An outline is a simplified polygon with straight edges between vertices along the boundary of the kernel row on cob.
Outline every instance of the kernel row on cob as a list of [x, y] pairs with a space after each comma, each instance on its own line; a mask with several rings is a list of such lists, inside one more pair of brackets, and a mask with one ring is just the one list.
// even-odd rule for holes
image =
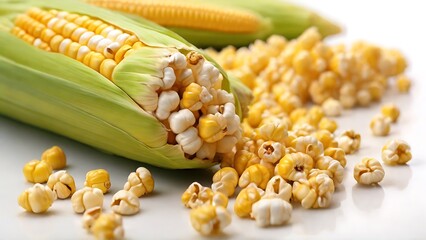
[[125, 13], [137, 20], [141, 17], [155, 22], [172, 30], [199, 47], [224, 47], [228, 45], [245, 46], [257, 39], [265, 39], [273, 34], [280, 34], [292, 39], [298, 36], [309, 27], [316, 26], [324, 37], [341, 32], [340, 28], [332, 22], [305, 8], [285, 1], [274, 0], [258, 1], [253, 0], [213, 1], [208, 2], [197, 0], [168, 0], [164, 1], [148, 0], [82, 0], [90, 4]]
[[[189, 168], [210, 166], [220, 159], [221, 155], [230, 151], [241, 135], [240, 120], [241, 107], [237, 97], [230, 94], [230, 84], [226, 73], [205, 55], [181, 38], [166, 30], [149, 22], [135, 22], [121, 15], [74, 1], [55, 1], [38, 0], [29, 2], [0, 2], [0, 9], [12, 9], [2, 17], [0, 68], [0, 113], [19, 120], [69, 137], [111, 153], [166, 168]], [[250, 92], [239, 86], [238, 94], [247, 94], [242, 99], [250, 100]]]

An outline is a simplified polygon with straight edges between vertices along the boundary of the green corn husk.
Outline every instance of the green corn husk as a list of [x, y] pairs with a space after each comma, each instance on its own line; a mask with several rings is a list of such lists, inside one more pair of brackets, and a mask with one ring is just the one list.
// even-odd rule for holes
[[[186, 5], [210, 7], [225, 9], [233, 9], [246, 12], [257, 16], [261, 26], [251, 33], [236, 33], [201, 29], [192, 27], [184, 27], [169, 25], [164, 26], [177, 33], [198, 47], [208, 47], [221, 48], [229, 45], [240, 46], [245, 46], [253, 42], [257, 39], [265, 39], [274, 34], [282, 35], [289, 39], [296, 38], [307, 29], [314, 26], [318, 29], [322, 36], [326, 36], [336, 34], [342, 30], [334, 23], [314, 12], [302, 6], [282, 0], [217, 0], [213, 1], [191, 0], [173, 0], [169, 7], [166, 3], [164, 8], [176, 8], [177, 5], [181, 7], [175, 11], [184, 11]], [[82, 0], [92, 4], [104, 7], [122, 12], [138, 21], [142, 17], [158, 22], [153, 16], [148, 16], [148, 11], [137, 12], [132, 5], [141, 4], [146, 4], [150, 7], [158, 1], [152, 0]], [[175, 15], [167, 17], [183, 17], [191, 21], [198, 16], [193, 16], [189, 13]], [[117, 2], [123, 1], [122, 5], [112, 5]], [[201, 11], [198, 15], [203, 15]]]
[[[212, 166], [215, 162], [195, 158], [190, 160], [186, 158], [180, 146], [167, 144], [167, 130], [165, 126], [150, 114], [142, 109], [129, 94], [97, 72], [77, 61], [61, 54], [43, 51], [21, 40], [9, 33], [9, 29], [12, 25], [11, 18], [33, 6], [42, 8], [62, 10], [95, 17], [135, 33], [145, 44], [159, 50], [163, 48], [173, 48], [185, 53], [191, 51], [200, 51], [177, 35], [148, 21], [135, 22], [119, 14], [74, 1], [60, 0], [5, 1], [0, 0], [0, 114], [65, 136], [110, 153], [161, 167], [174, 169], [195, 168], [202, 168]], [[224, 77], [222, 88], [229, 91], [232, 87], [225, 72], [207, 56], [204, 57], [217, 66]], [[242, 114], [237, 95], [234, 93], [236, 101], [236, 113]], [[250, 94], [249, 90], [238, 85], [238, 93]], [[144, 52], [134, 53], [136, 57]], [[148, 70], [145, 78], [149, 77]]]

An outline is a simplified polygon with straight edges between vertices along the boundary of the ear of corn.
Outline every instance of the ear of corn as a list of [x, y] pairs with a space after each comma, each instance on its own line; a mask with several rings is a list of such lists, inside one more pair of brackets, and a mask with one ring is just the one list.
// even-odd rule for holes
[[[159, 93], [164, 90], [157, 87], [158, 81], [164, 79], [164, 69], [173, 54], [195, 54], [217, 68], [216, 64], [207, 57], [203, 57], [200, 51], [175, 34], [147, 21], [143, 22], [135, 22], [123, 16], [78, 2], [63, 0], [38, 0], [29, 2], [7, 1], [0, 2], [0, 59], [0, 114], [71, 138], [107, 152], [162, 167], [174, 169], [208, 167], [214, 164], [217, 158], [212, 156], [207, 159], [198, 159], [194, 153], [187, 153], [182, 144], [177, 144], [168, 126], [167, 120], [158, 119], [158, 109], [149, 109], [144, 106], [154, 87]], [[79, 60], [72, 48], [74, 43], [67, 45], [65, 40], [73, 38], [66, 38], [56, 47], [53, 38], [42, 47], [37, 37], [49, 24], [40, 27], [31, 21], [22, 23], [20, 18], [31, 16], [42, 23], [47, 11], [53, 14], [75, 14], [66, 20], [86, 15], [93, 22], [97, 20], [116, 28], [136, 36], [136, 41], [131, 52], [120, 61], [114, 61], [107, 56], [100, 58], [112, 62], [114, 66], [108, 75], [101, 70], [106, 67], [95, 63], [98, 59]], [[230, 91], [231, 85], [225, 72], [219, 68], [220, 82], [211, 88], [220, 88]], [[43, 16], [31, 15], [32, 11], [41, 12]], [[65, 27], [55, 35], [64, 36]], [[185, 88], [173, 90], [179, 93]], [[67, 49], [62, 54], [60, 48]], [[194, 73], [194, 78], [202, 76]], [[99, 50], [97, 45], [92, 52]], [[239, 92], [249, 93], [245, 89]], [[234, 96], [236, 104], [238, 98]], [[235, 110], [241, 109], [238, 105]], [[84, 56], [95, 55], [91, 53]], [[55, 30], [55, 24], [51, 29]]]
[[83, 0], [87, 3], [122, 12], [132, 15], [136, 19], [141, 19], [134, 16], [139, 16], [151, 20], [172, 30], [199, 47], [223, 47], [229, 45], [240, 46], [247, 45], [257, 39], [265, 39], [273, 34], [279, 34], [289, 38], [294, 38], [298, 36], [308, 28], [314, 26], [318, 28], [323, 37], [340, 32], [340, 27], [312, 11], [302, 7], [280, 0], [268, 0], [264, 1], [250, 0], [221, 0], [215, 1], [187, 0], [167, 0], [163, 1], [149, 0]]

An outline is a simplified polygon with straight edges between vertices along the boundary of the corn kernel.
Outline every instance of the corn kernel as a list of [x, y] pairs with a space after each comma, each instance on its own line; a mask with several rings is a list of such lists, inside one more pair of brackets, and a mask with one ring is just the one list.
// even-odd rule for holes
[[27, 211], [35, 213], [41, 213], [46, 212], [56, 198], [56, 194], [48, 187], [37, 183], [35, 185], [29, 188], [22, 192], [18, 198], [18, 204]]
[[362, 89], [358, 91], [356, 96], [357, 102], [360, 106], [367, 106], [372, 102], [372, 98], [370, 92], [366, 89]]
[[138, 197], [151, 193], [154, 189], [154, 180], [149, 170], [143, 167], [138, 167], [135, 172], [130, 173], [128, 177], [128, 181], [125, 184], [123, 189], [131, 192]]
[[261, 159], [263, 161], [268, 162], [273, 164], [277, 162], [278, 160], [282, 158], [285, 153], [285, 147], [280, 143], [279, 142], [268, 141], [264, 143], [259, 147], [258, 151], [258, 155]]
[[47, 186], [56, 193], [56, 194], [59, 199], [65, 199], [71, 197], [74, 192], [76, 191], [76, 187], [75, 182], [73, 177], [64, 170], [61, 170], [50, 175], [47, 182]]
[[239, 176], [249, 167], [256, 164], [260, 163], [260, 158], [255, 154], [246, 150], [240, 150], [236, 152], [234, 163], [234, 167], [237, 172]]
[[82, 220], [82, 224], [84, 228], [89, 232], [94, 223], [99, 217], [102, 213], [102, 208], [98, 206], [99, 207], [94, 207], [86, 210], [83, 215]]
[[302, 179], [306, 179], [309, 172], [313, 167], [314, 163], [312, 157], [304, 153], [299, 152], [295, 153], [286, 154], [279, 162], [275, 168], [275, 174], [281, 176], [284, 180], [295, 181]]
[[383, 168], [379, 161], [373, 158], [363, 158], [361, 162], [357, 163], [354, 167], [354, 170], [353, 175], [356, 181], [361, 184], [367, 185], [376, 184], [383, 180], [385, 173]]
[[246, 187], [251, 183], [255, 183], [259, 188], [264, 189], [265, 189], [266, 185], [270, 178], [271, 177], [268, 168], [260, 164], [256, 164], [249, 167], [244, 171], [240, 177], [238, 185], [242, 188]]
[[328, 98], [327, 100], [322, 103], [322, 108], [324, 112], [325, 116], [332, 117], [336, 117], [341, 115], [342, 111], [342, 106], [340, 102], [332, 98]]
[[278, 120], [279, 121], [275, 121], [271, 120], [273, 121], [268, 121], [262, 124], [256, 129], [256, 133], [258, 137], [266, 141], [272, 141], [279, 142], [283, 140], [287, 135], [287, 133], [288, 125], [286, 124], [282, 121]]
[[397, 122], [398, 118], [400, 114], [400, 111], [398, 107], [394, 104], [386, 104], [381, 107], [381, 114], [386, 117], [389, 117], [393, 123]]
[[265, 190], [264, 195], [262, 198], [279, 198], [283, 200], [289, 202], [292, 194], [292, 189], [291, 185], [284, 180], [281, 176], [273, 176], [269, 181]]
[[199, 232], [203, 235], [209, 235], [219, 233], [227, 226], [231, 223], [231, 216], [229, 212], [224, 207], [218, 206], [207, 205], [203, 205], [190, 211], [190, 218], [193, 228]]
[[111, 203], [111, 209], [116, 213], [122, 215], [133, 215], [139, 212], [140, 205], [138, 197], [136, 195], [129, 191], [123, 190], [119, 191], [113, 195]]
[[389, 141], [383, 146], [382, 151], [382, 159], [385, 163], [389, 165], [405, 164], [412, 159], [411, 149], [407, 142], [404, 141], [399, 139], [394, 139]]
[[318, 125], [318, 128], [321, 130], [328, 130], [330, 133], [334, 133], [338, 126], [337, 127], [337, 122], [331, 119], [325, 117], [321, 119]]
[[33, 160], [24, 165], [23, 172], [23, 173], [27, 181], [34, 183], [43, 183], [47, 181], [49, 177], [49, 176], [52, 172], [52, 167], [46, 162], [37, 160]]
[[54, 170], [61, 169], [63, 169], [66, 165], [66, 156], [62, 149], [61, 148], [57, 146], [54, 146], [44, 151], [41, 157], [41, 160], [46, 162], [50, 164]]
[[242, 218], [247, 217], [249, 217], [252, 211], [252, 205], [256, 202], [260, 200], [264, 192], [254, 184], [249, 184], [246, 188], [242, 189], [237, 196], [234, 205], [234, 211], [236, 215]]
[[86, 176], [86, 180], [84, 184], [87, 187], [91, 187], [100, 189], [103, 193], [109, 192], [108, 191], [111, 186], [111, 184], [109, 174], [106, 170], [102, 169], [95, 169], [97, 170], [92, 170], [87, 173]]
[[361, 138], [360, 134], [359, 134], [352, 130], [345, 130], [340, 136], [337, 141], [338, 141], [338, 147], [344, 150], [345, 152], [345, 154], [351, 154], [355, 152], [360, 148]]
[[401, 93], [408, 93], [411, 87], [411, 81], [406, 75], [402, 74], [396, 77], [396, 82], [397, 90]]
[[235, 189], [238, 183], [238, 174], [236, 170], [230, 167], [226, 167], [221, 169], [215, 173], [212, 180], [213, 182], [211, 188], [214, 192], [220, 192], [227, 196], [228, 197], [233, 195], [235, 191]]
[[117, 240], [124, 239], [124, 230], [122, 226], [122, 218], [120, 215], [113, 213], [109, 213], [107, 214], [102, 214], [96, 219], [91, 228], [91, 232], [92, 232], [96, 239], [109, 240]]
[[293, 196], [295, 200], [301, 202], [302, 207], [307, 208], [327, 208], [330, 204], [332, 199], [332, 195], [335, 189], [333, 181], [327, 174], [322, 173], [310, 178], [307, 180], [298, 181], [294, 182], [293, 187]]
[[310, 136], [303, 136], [297, 138], [292, 141], [292, 145], [297, 152], [300, 152], [305, 153], [309, 155], [314, 159], [321, 155], [323, 153], [324, 149], [324, 148], [323, 144], [314, 137]]
[[281, 225], [287, 222], [291, 218], [292, 208], [290, 203], [280, 198], [264, 198], [253, 204], [251, 216], [256, 220], [256, 224], [261, 227], [274, 226]]
[[75, 212], [78, 213], [82, 213], [87, 209], [89, 209], [95, 207], [101, 207], [102, 209], [103, 201], [104, 197], [102, 191], [97, 188], [85, 187], [79, 190], [78, 190], [72, 195], [71, 200], [72, 206]]
[[319, 141], [322, 143], [325, 149], [332, 147], [337, 147], [338, 143], [334, 139], [334, 135], [330, 132], [327, 130], [319, 130], [312, 134], [312, 136], [313, 136]]
[[328, 156], [321, 156], [321, 157], [317, 159], [315, 167], [320, 170], [326, 170], [331, 174], [327, 174], [332, 178], [333, 181], [335, 186], [336, 186], [341, 183], [343, 179], [344, 169], [341, 165], [340, 162]]
[[330, 148], [326, 148], [324, 152], [324, 156], [329, 156], [338, 161], [339, 161], [343, 168], [344, 167], [346, 166], [346, 155], [343, 149], [339, 148], [336, 148], [332, 147]]
[[374, 116], [370, 123], [370, 129], [375, 136], [385, 136], [389, 134], [391, 125], [391, 119], [385, 116], [381, 115]]
[[210, 188], [206, 187], [204, 187], [200, 184], [198, 182], [194, 182], [189, 186], [181, 196], [181, 200], [184, 205], [185, 206], [189, 208], [196, 208], [200, 206], [211, 202], [214, 193], [213, 192]]
[[211, 204], [211, 205], [216, 206], [221, 206], [225, 208], [227, 208], [229, 199], [228, 198], [226, 195], [220, 192], [214, 192], [212, 197]]

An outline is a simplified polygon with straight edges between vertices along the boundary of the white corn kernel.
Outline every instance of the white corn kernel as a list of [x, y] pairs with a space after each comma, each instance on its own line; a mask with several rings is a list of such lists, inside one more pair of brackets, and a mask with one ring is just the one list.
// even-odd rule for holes
[[385, 175], [384, 169], [383, 168], [379, 161], [373, 158], [363, 158], [361, 162], [357, 163], [354, 167], [354, 170], [353, 175], [355, 179], [358, 183], [367, 185], [376, 184], [381, 181], [382, 181]]
[[258, 151], [258, 155], [261, 159], [265, 161], [273, 164], [275, 163], [283, 157], [285, 153], [285, 147], [280, 143], [279, 142], [268, 141], [264, 143], [259, 147]]
[[28, 212], [38, 213], [42, 213], [48, 210], [48, 209], [56, 198], [56, 194], [48, 187], [37, 183], [35, 185], [27, 189], [23, 192], [21, 194], [18, 198], [18, 204]]
[[97, 188], [85, 187], [79, 190], [78, 190], [72, 195], [71, 200], [72, 206], [75, 212], [78, 213], [82, 213], [87, 209], [89, 209], [95, 207], [101, 207], [102, 209], [103, 201], [104, 197], [102, 191]]
[[337, 140], [338, 142], [338, 147], [343, 149], [344, 150], [346, 154], [351, 154], [355, 152], [359, 149], [361, 141], [361, 135], [352, 130], [348, 130], [344, 132], [343, 132]]
[[196, 208], [205, 204], [211, 202], [213, 196], [213, 192], [210, 188], [206, 187], [204, 187], [200, 184], [198, 182], [194, 182], [188, 187], [182, 195], [181, 200], [184, 205], [189, 208]]
[[172, 88], [176, 80], [176, 77], [173, 68], [169, 67], [167, 67], [163, 69], [163, 76], [162, 80], [164, 85], [163, 85], [162, 89], [165, 90]]
[[131, 192], [138, 197], [151, 193], [154, 189], [154, 180], [149, 170], [143, 167], [138, 167], [135, 172], [130, 173], [128, 177], [128, 181], [125, 184], [123, 189]]
[[229, 197], [233, 195], [236, 187], [238, 183], [238, 174], [235, 169], [234, 169], [230, 167], [226, 167], [221, 169], [215, 173], [212, 180], [213, 182], [211, 187], [214, 192], [220, 192], [224, 194]]
[[99, 207], [94, 207], [86, 210], [83, 215], [82, 220], [82, 224], [84, 228], [88, 231], [90, 231], [91, 228], [94, 223], [99, 217], [102, 213], [102, 208], [98, 206]]
[[47, 186], [56, 193], [57, 197], [60, 199], [65, 199], [72, 196], [72, 194], [76, 191], [76, 187], [75, 182], [73, 177], [64, 170], [61, 170], [50, 175], [47, 182]]
[[258, 226], [263, 227], [281, 225], [287, 222], [291, 218], [292, 208], [291, 204], [284, 200], [280, 198], [264, 198], [253, 204], [251, 216], [255, 219]]
[[325, 208], [329, 206], [335, 189], [333, 181], [327, 174], [321, 173], [306, 180], [302, 180], [294, 182], [293, 187], [293, 196], [296, 201], [300, 201], [302, 207], [307, 208]]
[[292, 195], [292, 189], [291, 185], [284, 180], [281, 176], [273, 176], [269, 181], [266, 187], [264, 195], [262, 198], [279, 198], [283, 200], [288, 202], [290, 199]]
[[224, 207], [218, 206], [207, 205], [203, 205], [190, 211], [190, 220], [193, 228], [199, 232], [203, 235], [208, 235], [221, 232], [224, 227], [228, 226], [231, 222], [231, 216], [229, 212]]
[[162, 92], [161, 92], [158, 98], [158, 106], [156, 111], [155, 114], [159, 120], [163, 120], [167, 119], [170, 115], [171, 112], [179, 106], [179, 96], [177, 92], [173, 91], [164, 91]]
[[399, 139], [389, 140], [383, 147], [382, 150], [382, 159], [385, 163], [389, 165], [404, 164], [411, 160], [412, 156], [411, 151], [411, 149], [407, 142], [404, 141]]
[[328, 117], [336, 117], [341, 115], [342, 111], [342, 106], [340, 102], [339, 101], [332, 98], [330, 98], [328, 99], [322, 103], [322, 108], [324, 112], [324, 114]]
[[373, 134], [373, 135], [380, 136], [385, 136], [389, 134], [391, 125], [391, 119], [385, 116], [381, 115], [377, 115], [371, 120], [370, 124], [370, 128]]
[[119, 191], [113, 195], [111, 203], [111, 209], [116, 213], [122, 215], [133, 215], [139, 212], [140, 205], [138, 197], [136, 195], [129, 191], [123, 190]]
[[316, 168], [320, 169], [321, 170], [326, 170], [329, 172], [329, 176], [333, 179], [335, 185], [336, 185], [341, 183], [343, 179], [344, 169], [340, 163], [340, 162], [328, 156], [322, 156], [316, 160]]
[[198, 130], [194, 127], [189, 127], [188, 129], [181, 133], [180, 133], [176, 136], [176, 140], [178, 144], [182, 147], [182, 150], [186, 153], [191, 155], [196, 153], [202, 146], [203, 145], [203, 141], [201, 139], [198, 135]]

